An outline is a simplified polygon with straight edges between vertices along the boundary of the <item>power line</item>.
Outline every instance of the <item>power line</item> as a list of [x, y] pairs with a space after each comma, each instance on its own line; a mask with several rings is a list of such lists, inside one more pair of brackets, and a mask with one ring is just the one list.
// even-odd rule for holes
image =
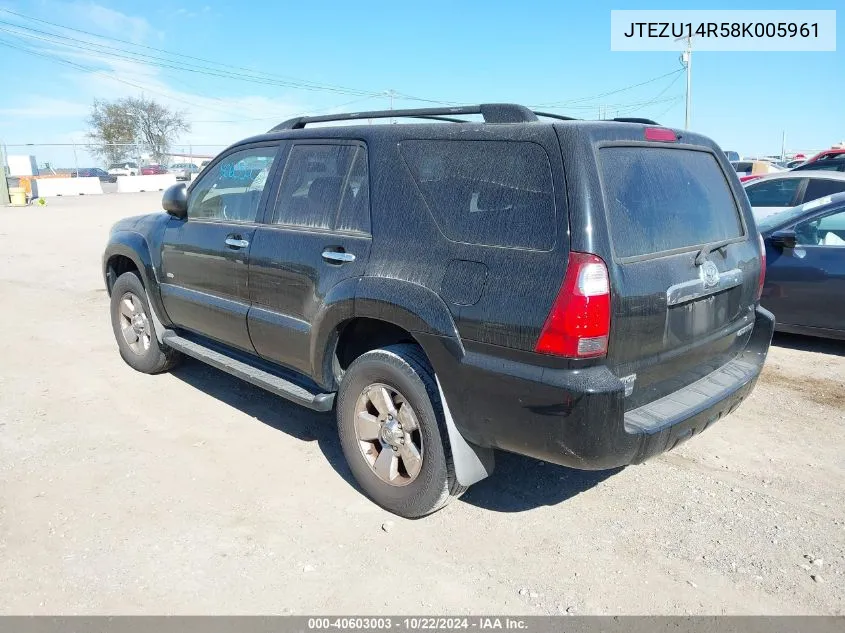
[[588, 97], [555, 102], [549, 102], [532, 106], [536, 108], [556, 108], [586, 101], [590, 101], [629, 90], [638, 87], [649, 84], [672, 75], [679, 75], [684, 69], [677, 69], [672, 71], [639, 83], [634, 84], [618, 89], [602, 93]]
[[450, 106], [456, 106], [463, 105], [462, 103], [439, 100], [430, 99], [426, 98], [418, 97], [404, 93], [394, 91], [394, 95], [403, 99], [406, 100], [422, 102]]
[[[221, 63], [211, 60], [136, 43], [63, 25], [26, 15], [7, 9], [0, 9], [5, 12], [23, 19], [42, 23], [57, 28], [75, 32], [105, 40], [113, 41], [126, 45], [152, 51], [180, 59], [172, 61], [162, 57], [155, 57], [161, 61], [180, 64], [185, 67], [189, 65], [182, 59], [190, 59], [222, 68], [227, 68], [248, 73], [256, 80], [264, 79], [269, 83], [285, 84], [293, 88], [337, 92], [353, 95], [364, 96], [380, 94], [376, 92], [304, 80], [283, 75], [262, 72], [245, 67]], [[6, 24], [25, 30], [49, 35], [103, 48], [108, 48], [135, 55], [140, 54], [127, 50], [69, 37], [59, 34], [42, 31], [14, 23], [4, 22]], [[212, 68], [204, 70], [217, 71], [228, 74], [233, 78], [240, 78], [239, 74]], [[197, 69], [203, 68], [196, 65], [190, 65]]]
[[[116, 57], [142, 63], [156, 67], [260, 84], [315, 91], [327, 91], [366, 97], [383, 95], [383, 93], [313, 82], [282, 75], [257, 71], [246, 67], [222, 63], [204, 58], [170, 51], [80, 29], [25, 15], [9, 9], [0, 9], [11, 15], [84, 35], [178, 58], [174, 59], [138, 52], [37, 29], [4, 21], [0, 23], [29, 32], [16, 34], [58, 45]], [[550, 107], [567, 106], [571, 108], [577, 104], [633, 89], [683, 71], [679, 69], [629, 86], [591, 96], [537, 105], [533, 107]], [[396, 91], [394, 95], [405, 100], [448, 105], [460, 105], [456, 102], [425, 98]], [[191, 64], [183, 60], [188, 59], [200, 62], [205, 65]], [[595, 105], [589, 105], [578, 109], [593, 109]], [[219, 100], [213, 96], [205, 98]], [[226, 68], [241, 72], [234, 73]]]
[[[148, 54], [143, 54], [122, 48], [85, 40], [0, 20], [0, 24], [13, 27], [16, 31], [0, 28], [0, 32], [50, 43], [55, 46], [113, 57], [159, 68], [192, 73], [227, 79], [232, 79], [265, 85], [305, 90], [338, 92], [363, 97], [354, 101], [336, 106], [327, 110], [384, 95], [384, 93], [311, 82], [222, 63], [202, 58], [169, 51], [87, 31], [28, 16], [8, 9], [0, 9], [11, 15], [96, 38], [118, 42], [124, 45], [202, 62], [205, 66]], [[15, 46], [11, 43], [0, 40], [0, 44], [30, 54], [42, 57], [89, 72], [103, 75], [115, 81], [171, 99], [194, 107], [227, 113], [231, 111], [200, 105], [190, 101], [121, 79], [109, 72], [75, 63], [51, 53]], [[585, 102], [620, 93], [674, 75], [676, 81], [684, 69], [682, 68], [641, 82], [592, 96], [542, 104], [533, 107], [565, 108], [576, 110], [592, 110], [596, 105], [579, 105]], [[628, 104], [610, 105], [606, 107], [633, 112], [649, 105], [666, 101], [658, 99], [675, 81], [652, 99]], [[448, 105], [459, 105], [455, 102], [430, 99], [399, 92], [392, 92], [395, 96], [405, 100]], [[275, 119], [276, 115], [230, 120], [208, 121], [215, 123], [232, 123]], [[221, 98], [209, 96], [203, 98], [224, 103]], [[225, 68], [246, 71], [247, 75], [230, 71]]]
[[[110, 73], [72, 62], [45, 52], [34, 51], [17, 46], [0, 39], [0, 44], [23, 52], [46, 58], [52, 61], [60, 62], [85, 71], [104, 75], [108, 78], [161, 96], [187, 104], [200, 109], [208, 109], [227, 114], [232, 110], [222, 110], [205, 105], [201, 105], [152, 89], [147, 86], [141, 86], [114, 76]], [[241, 118], [236, 120], [202, 121], [192, 121], [192, 123], [240, 123], [253, 121], [276, 120], [280, 118], [279, 114], [265, 117]], [[374, 98], [370, 96], [326, 108], [325, 111]]]
[[[377, 97], [363, 97], [363, 98], [350, 101], [339, 104], [319, 110], [310, 111], [305, 113], [301, 113], [297, 115], [291, 115], [291, 117], [298, 116], [304, 116], [318, 114], [362, 102], [370, 100]], [[253, 118], [232, 120], [202, 120], [192, 121], [192, 123], [216, 123], [220, 124], [231, 123], [240, 123], [246, 121], [254, 121], [277, 120], [280, 118], [278, 114], [274, 116]]]
[[[41, 57], [73, 67], [88, 72], [99, 74], [115, 81], [183, 103], [199, 109], [205, 109], [227, 114], [231, 113], [231, 109], [225, 110], [195, 103], [169, 94], [158, 91], [152, 88], [121, 79], [105, 71], [73, 62], [44, 51], [37, 51], [18, 46], [0, 39], [0, 44], [19, 51]], [[197, 121], [191, 123], [240, 123], [252, 121], [276, 120], [281, 117], [278, 113], [267, 117], [246, 117], [235, 120]], [[373, 96], [366, 97], [326, 108], [328, 110], [375, 98]], [[203, 97], [217, 101], [224, 102], [220, 98], [213, 97]], [[5, 31], [1, 27], [0, 31]]]
[[678, 73], [670, 83], [652, 99], [642, 103], [631, 109], [627, 108], [623, 108], [626, 112], [626, 114], [630, 114], [650, 105], [667, 101], [659, 99], [681, 78], [682, 74]]
[[[0, 31], [23, 38], [29, 38], [72, 50], [79, 50], [130, 61], [154, 67], [201, 74], [228, 79], [232, 79], [266, 85], [308, 90], [323, 90], [361, 95], [362, 99], [351, 102], [352, 103], [382, 96], [384, 92], [374, 92], [330, 86], [306, 82], [270, 79], [273, 75], [249, 71], [252, 75], [237, 74], [226, 70], [221, 70], [147, 54], [141, 54], [121, 48], [74, 38], [0, 20], [0, 23], [11, 27], [15, 30], [0, 28]], [[402, 93], [395, 94], [406, 100], [443, 103]], [[134, 44], [115, 38], [107, 38], [135, 46], [160, 51], [160, 49]], [[276, 115], [238, 120], [266, 120], [275, 119]], [[95, 34], [68, 27], [60, 27], [99, 37]], [[40, 53], [31, 49], [18, 49], [36, 55]], [[73, 63], [51, 55], [57, 61], [69, 64]], [[89, 67], [84, 67], [88, 72], [101, 72]], [[204, 96], [208, 99], [224, 102], [216, 97]], [[241, 68], [221, 63], [221, 67]], [[237, 122], [222, 119], [220, 123]], [[39, 54], [43, 57], [49, 53], [43, 52]], [[11, 11], [7, 11], [15, 15], [23, 15]], [[203, 59], [190, 56], [185, 56], [192, 59]], [[55, 23], [43, 21], [51, 26]], [[173, 54], [166, 51], [161, 51], [168, 55]], [[217, 64], [208, 60], [208, 64]]]
[[122, 49], [39, 31], [0, 20], [0, 23], [31, 32], [24, 33], [0, 27], [0, 31], [21, 37], [46, 42], [54, 45], [130, 61], [160, 68], [171, 69], [185, 72], [266, 85], [313, 91], [325, 91], [358, 96], [374, 96], [381, 93], [359, 90], [322, 87], [296, 82], [256, 77], [230, 71], [207, 68], [151, 55], [143, 55]]
[[108, 72], [69, 61], [55, 55], [41, 51], [36, 51], [13, 44], [4, 40], [0, 39], [0, 45], [29, 54], [48, 59], [57, 62], [88, 72], [99, 74], [112, 80], [134, 87], [143, 91], [157, 94], [171, 100], [181, 102], [196, 108], [202, 108], [216, 111], [227, 114], [232, 110], [226, 111], [206, 105], [202, 106], [197, 104], [166, 93], [119, 78]]
[[679, 95], [674, 98], [672, 102], [667, 108], [654, 117], [657, 119], [665, 115], [677, 105], [684, 97], [683, 95]]
[[[43, 51], [36, 51], [15, 45], [0, 38], [0, 45], [5, 46], [26, 53], [34, 55], [65, 64], [85, 71], [103, 75], [110, 79], [174, 100], [179, 101], [200, 109], [204, 108], [226, 113], [231, 112], [197, 104], [159, 91], [124, 80], [104, 71], [79, 64], [70, 61]], [[276, 120], [280, 118], [279, 114], [265, 117], [242, 118], [233, 120], [192, 121], [192, 123], [239, 123], [253, 121]], [[376, 94], [325, 108], [315, 112], [327, 111], [368, 100], [382, 94]], [[6, 31], [1, 27], [0, 31]]]
[[653, 98], [636, 102], [622, 103], [606, 103], [583, 105], [573, 106], [565, 108], [555, 108], [570, 111], [575, 110], [586, 111], [591, 111], [600, 106], [609, 110], [621, 111], [632, 110], [636, 110], [651, 104], [663, 103], [675, 97], [668, 98]]

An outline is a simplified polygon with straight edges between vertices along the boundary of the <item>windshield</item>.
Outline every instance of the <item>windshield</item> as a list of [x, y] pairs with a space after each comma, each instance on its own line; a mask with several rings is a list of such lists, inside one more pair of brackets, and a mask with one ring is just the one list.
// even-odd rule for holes
[[787, 225], [797, 220], [805, 213], [812, 210], [838, 201], [845, 204], [845, 194], [841, 194], [836, 196], [827, 196], [808, 202], [804, 204], [777, 212], [757, 221], [758, 229], [762, 232], [766, 232], [780, 225]]
[[619, 258], [634, 257], [740, 238], [744, 233], [738, 209], [728, 183], [714, 156], [706, 152], [653, 147], [607, 147], [599, 150], [607, 210], [614, 250]]
[[845, 154], [840, 158], [822, 160], [818, 160], [813, 162], [800, 165], [793, 170], [797, 171], [823, 170], [832, 171], [841, 171], [845, 170]]

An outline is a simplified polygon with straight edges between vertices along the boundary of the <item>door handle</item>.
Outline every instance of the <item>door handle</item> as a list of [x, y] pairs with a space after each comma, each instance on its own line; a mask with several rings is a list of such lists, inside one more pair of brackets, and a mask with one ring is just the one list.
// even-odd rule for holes
[[225, 241], [226, 245], [227, 245], [233, 248], [239, 248], [237, 249], [245, 248], [249, 246], [249, 240], [240, 239], [233, 237], [227, 237]]
[[322, 253], [323, 259], [330, 263], [340, 264], [355, 261], [355, 255], [344, 251], [338, 251], [326, 249]]

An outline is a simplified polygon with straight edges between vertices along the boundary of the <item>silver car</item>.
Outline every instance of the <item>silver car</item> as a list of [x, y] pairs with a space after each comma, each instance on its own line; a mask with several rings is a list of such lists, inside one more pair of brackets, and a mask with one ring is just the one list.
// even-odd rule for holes
[[743, 186], [750, 201], [755, 219], [759, 220], [780, 211], [836, 193], [845, 191], [845, 173], [826, 171], [798, 171], [770, 174], [748, 182]]
[[140, 171], [137, 163], [129, 161], [123, 161], [109, 165], [108, 172], [109, 175], [118, 176], [135, 176], [139, 175]]
[[183, 180], [185, 181], [190, 180], [192, 175], [199, 173], [200, 169], [196, 164], [190, 163], [178, 163], [171, 166], [168, 171], [172, 174], [175, 175], [177, 180]]

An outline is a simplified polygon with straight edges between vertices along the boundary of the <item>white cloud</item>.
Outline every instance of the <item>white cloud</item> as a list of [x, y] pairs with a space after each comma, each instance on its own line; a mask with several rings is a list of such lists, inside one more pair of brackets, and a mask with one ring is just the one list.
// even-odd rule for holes
[[198, 12], [190, 11], [184, 8], [180, 8], [175, 11], [175, 15], [178, 17], [182, 17], [186, 19], [194, 18], [199, 16]]
[[42, 96], [29, 96], [23, 103], [16, 107], [0, 109], [0, 118], [43, 119], [54, 119], [58, 117], [69, 118], [76, 118], [88, 115], [89, 105], [81, 102]]
[[[176, 110], [184, 111], [193, 129], [177, 141], [176, 145], [186, 149], [190, 145], [196, 153], [215, 153], [225, 146], [242, 138], [265, 132], [280, 121], [315, 109], [313, 104], [285, 92], [273, 97], [238, 93], [246, 85], [233, 80], [219, 96], [194, 90], [193, 85], [202, 86], [203, 77], [179, 73], [177, 81], [171, 78], [172, 71], [163, 69], [142, 54], [135, 60], [121, 59], [106, 52], [84, 50], [61, 44], [30, 40], [27, 47], [94, 70], [90, 71], [54, 64], [48, 76], [30, 78], [30, 93], [0, 110], [0, 128], [15, 132], [22, 142], [57, 143], [60, 138], [67, 142], [82, 143], [85, 138], [85, 120], [95, 99], [115, 99], [142, 94]], [[145, 18], [126, 14], [88, 1], [78, 1], [71, 4], [55, 5], [60, 18], [47, 17], [82, 29], [140, 42], [157, 39], [160, 35]], [[66, 164], [73, 158], [68, 149], [39, 149], [39, 161], [49, 160], [55, 164]], [[92, 43], [115, 47], [121, 45], [109, 40], [73, 34]], [[93, 162], [93, 158], [80, 158], [82, 162]], [[57, 81], [62, 84], [61, 92], [57, 93]], [[203, 7], [202, 12], [208, 13], [210, 7]], [[191, 12], [186, 9], [182, 19]]]
[[87, 24], [87, 30], [118, 36], [137, 43], [146, 40], [152, 33], [153, 29], [145, 17], [131, 16], [116, 10], [95, 3], [91, 1], [84, 2], [78, 1], [67, 6], [67, 12], [70, 16], [74, 16], [74, 21]]

